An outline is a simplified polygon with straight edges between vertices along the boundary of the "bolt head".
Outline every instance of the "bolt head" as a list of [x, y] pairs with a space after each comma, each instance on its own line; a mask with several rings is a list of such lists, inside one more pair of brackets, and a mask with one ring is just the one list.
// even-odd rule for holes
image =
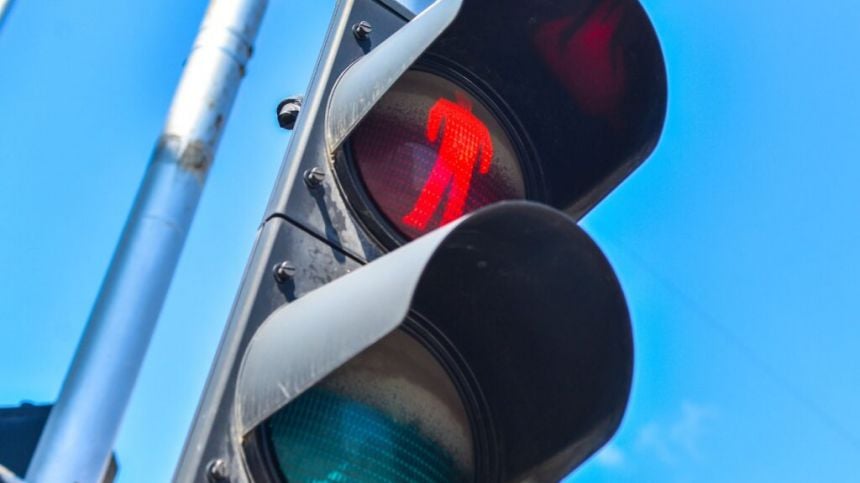
[[325, 172], [317, 166], [313, 168], [309, 169], [304, 172], [304, 178], [305, 182], [309, 187], [314, 188], [319, 186], [325, 178]]
[[283, 261], [273, 267], [273, 275], [277, 283], [284, 283], [289, 280], [294, 276], [296, 272], [296, 268], [291, 262], [287, 261]]
[[278, 122], [279, 126], [284, 129], [291, 130], [293, 129], [301, 109], [302, 101], [302, 97], [291, 97], [280, 102], [276, 110]]
[[218, 481], [222, 481], [228, 478], [229, 474], [226, 462], [222, 459], [218, 458], [218, 459], [213, 460], [208, 464], [207, 471], [209, 476], [211, 480]]
[[353, 26], [353, 32], [355, 36], [358, 40], [365, 40], [369, 37], [373, 30], [372, 26], [369, 22], [362, 20]]

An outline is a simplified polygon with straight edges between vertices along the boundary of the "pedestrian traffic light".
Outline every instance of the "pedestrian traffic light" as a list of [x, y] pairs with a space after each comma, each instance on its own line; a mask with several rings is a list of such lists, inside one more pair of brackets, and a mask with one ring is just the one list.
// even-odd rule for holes
[[575, 223], [652, 152], [662, 127], [666, 103], [665, 73], [660, 48], [649, 20], [637, 0], [438, 0], [416, 17], [392, 0], [343, 0], [338, 3], [310, 88], [300, 103], [286, 100], [278, 109], [280, 123], [295, 130], [175, 476], [176, 481], [557, 481], [610, 439], [624, 414], [632, 375], [632, 344], [627, 306], [614, 273], [601, 251]]

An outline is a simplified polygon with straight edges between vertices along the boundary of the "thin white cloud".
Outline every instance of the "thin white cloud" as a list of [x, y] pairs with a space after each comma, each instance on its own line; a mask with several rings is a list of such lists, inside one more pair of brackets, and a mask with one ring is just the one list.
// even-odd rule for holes
[[668, 464], [674, 464], [676, 461], [675, 452], [670, 448], [668, 438], [666, 437], [665, 430], [662, 426], [655, 422], [651, 422], [642, 427], [639, 432], [636, 442], [636, 448], [640, 451], [653, 454], [662, 462]]
[[668, 434], [671, 441], [676, 445], [684, 449], [687, 455], [696, 458], [700, 457], [699, 442], [703, 435], [704, 429], [704, 425], [715, 416], [715, 411], [707, 406], [695, 404], [688, 401], [683, 401], [681, 408], [681, 417], [669, 427]]
[[716, 411], [709, 406], [688, 401], [683, 401], [676, 417], [665, 423], [651, 422], [643, 426], [638, 433], [636, 444], [638, 450], [652, 454], [665, 464], [673, 465], [681, 459], [701, 459], [700, 442], [706, 433], [708, 422], [716, 417]]
[[613, 443], [610, 443], [600, 450], [595, 456], [595, 461], [601, 466], [614, 469], [623, 467], [625, 465], [626, 457], [622, 449]]

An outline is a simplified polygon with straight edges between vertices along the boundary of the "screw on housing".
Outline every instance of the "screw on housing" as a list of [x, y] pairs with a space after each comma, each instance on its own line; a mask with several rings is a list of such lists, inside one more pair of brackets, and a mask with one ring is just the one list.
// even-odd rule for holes
[[281, 128], [289, 130], [293, 129], [301, 109], [303, 98], [300, 96], [294, 96], [283, 100], [278, 105], [276, 110], [277, 114], [278, 123]]
[[372, 26], [369, 22], [362, 20], [353, 26], [352, 30], [355, 36], [359, 40], [364, 40], [368, 39], [373, 30]]
[[226, 462], [222, 459], [218, 458], [219, 459], [212, 460], [207, 467], [207, 471], [210, 481], [223, 481], [228, 478], [229, 474]]
[[284, 283], [290, 279], [294, 276], [296, 272], [296, 268], [291, 262], [287, 261], [283, 261], [273, 267], [273, 275], [277, 283]]
[[325, 177], [325, 172], [318, 167], [314, 167], [309, 169], [304, 172], [304, 180], [308, 187], [313, 188], [317, 187], [321, 184]]

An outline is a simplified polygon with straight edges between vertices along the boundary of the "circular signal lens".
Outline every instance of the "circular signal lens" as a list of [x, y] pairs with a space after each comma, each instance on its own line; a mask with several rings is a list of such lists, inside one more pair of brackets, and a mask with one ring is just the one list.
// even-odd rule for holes
[[399, 423], [384, 413], [370, 406], [351, 400], [329, 391], [313, 388], [298, 398], [272, 419], [271, 426], [277, 458], [289, 482], [365, 482], [387, 481], [446, 482], [459, 480], [457, 469], [452, 459], [440, 447], [423, 435], [412, 425]]
[[363, 120], [349, 139], [356, 168], [367, 193], [383, 216], [407, 239], [412, 239], [479, 208], [498, 201], [525, 198], [525, 181], [514, 145], [498, 120], [485, 105], [460, 86], [442, 77], [422, 71], [408, 71], [394, 85]]
[[443, 482], [471, 481], [474, 474], [474, 453], [471, 432], [465, 408], [448, 374], [427, 349], [406, 333], [396, 331], [353, 359], [273, 415], [267, 423], [271, 447], [283, 476], [290, 482], [366, 482], [389, 481]]

